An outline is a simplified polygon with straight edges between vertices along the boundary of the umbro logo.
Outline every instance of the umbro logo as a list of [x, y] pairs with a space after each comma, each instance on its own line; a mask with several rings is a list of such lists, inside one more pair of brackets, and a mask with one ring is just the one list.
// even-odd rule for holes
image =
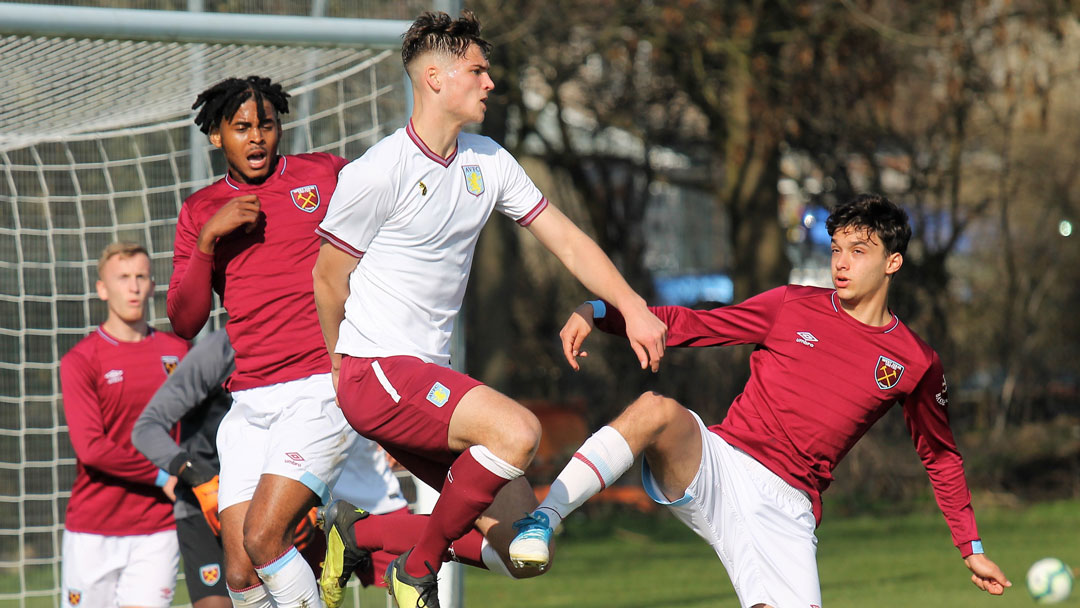
[[807, 346], [814, 349], [815, 343], [819, 341], [812, 333], [804, 331], [796, 332], [798, 337], [797, 336], [796, 342]]
[[115, 384], [123, 381], [123, 369], [114, 369], [109, 371], [104, 374], [104, 378], [109, 385]]
[[298, 467], [302, 467], [301, 463], [305, 461], [305, 460], [301, 454], [297, 452], [285, 452], [285, 458], [284, 463]]

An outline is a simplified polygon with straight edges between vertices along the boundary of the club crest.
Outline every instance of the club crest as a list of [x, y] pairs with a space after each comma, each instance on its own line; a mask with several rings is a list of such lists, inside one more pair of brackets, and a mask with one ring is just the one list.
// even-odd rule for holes
[[435, 382], [427, 395], [426, 399], [437, 407], [441, 407], [446, 404], [450, 396], [450, 389], [439, 382]]
[[217, 563], [213, 563], [202, 566], [199, 571], [201, 581], [207, 586], [214, 586], [220, 579], [220, 565]]
[[320, 197], [318, 189], [316, 185], [309, 185], [291, 190], [290, 194], [294, 203], [298, 209], [308, 213], [314, 212], [320, 206]]
[[69, 590], [67, 595], [68, 603], [70, 606], [74, 607], [79, 605], [81, 601], [81, 591], [73, 589]]
[[464, 173], [468, 192], [476, 196], [478, 196], [483, 193], [485, 188], [481, 169], [479, 165], [464, 165], [462, 169]]
[[178, 365], [180, 360], [178, 356], [170, 355], [165, 355], [161, 357], [162, 368], [167, 375], [171, 375]]
[[896, 386], [900, 379], [905, 369], [903, 365], [889, 358], [882, 355], [878, 360], [875, 369], [875, 377], [878, 387], [883, 390], [887, 390]]

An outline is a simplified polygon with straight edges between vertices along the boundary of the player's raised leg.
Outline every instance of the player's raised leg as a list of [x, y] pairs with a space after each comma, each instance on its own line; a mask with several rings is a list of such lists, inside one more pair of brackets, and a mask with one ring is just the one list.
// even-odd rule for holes
[[701, 440], [696, 421], [691, 413], [672, 399], [650, 392], [642, 395], [629, 406], [609, 425], [598, 430], [580, 447], [552, 484], [548, 495], [531, 514], [515, 523], [518, 533], [509, 546], [509, 557], [515, 567], [544, 569], [549, 563], [551, 532], [574, 510], [615, 481], [632, 466], [636, 455], [644, 452], [661, 491], [671, 500], [679, 499], [694, 477], [701, 459]]
[[456, 406], [449, 422], [448, 447], [459, 454], [450, 467], [441, 489], [441, 494], [415, 547], [394, 562], [388, 575], [392, 591], [400, 606], [413, 606], [435, 582], [435, 575], [451, 542], [465, 535], [492, 504], [503, 487], [523, 474], [523, 470], [531, 461], [539, 444], [540, 426], [535, 416], [520, 404], [488, 387], [480, 385], [468, 391]]

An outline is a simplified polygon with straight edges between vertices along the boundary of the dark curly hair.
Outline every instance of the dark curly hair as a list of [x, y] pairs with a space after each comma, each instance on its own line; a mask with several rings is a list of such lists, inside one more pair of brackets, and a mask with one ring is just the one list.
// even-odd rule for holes
[[474, 13], [468, 10], [463, 10], [460, 19], [452, 19], [446, 12], [426, 12], [420, 15], [403, 35], [402, 54], [403, 64], [407, 70], [411, 62], [421, 54], [431, 51], [460, 58], [464, 57], [470, 45], [474, 44], [478, 46], [485, 58], [489, 55], [492, 44], [480, 37], [481, 26]]
[[906, 212], [884, 196], [873, 194], [861, 194], [834, 209], [826, 221], [827, 232], [831, 237], [836, 230], [846, 228], [866, 229], [881, 241], [888, 254], [897, 253], [904, 254], [911, 236], [911, 230]]
[[268, 78], [257, 76], [249, 76], [245, 79], [229, 78], [214, 85], [199, 94], [191, 109], [195, 110], [201, 108], [193, 121], [203, 133], [208, 133], [215, 127], [219, 126], [223, 120], [231, 120], [241, 105], [250, 99], [255, 98], [259, 122], [266, 120], [263, 101], [268, 99], [278, 115], [288, 113], [288, 99], [290, 95], [284, 91], [281, 85], [274, 83]]

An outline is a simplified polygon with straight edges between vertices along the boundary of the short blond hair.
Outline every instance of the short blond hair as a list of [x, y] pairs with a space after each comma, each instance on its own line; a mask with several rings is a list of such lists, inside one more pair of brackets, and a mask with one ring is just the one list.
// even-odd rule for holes
[[97, 264], [99, 280], [102, 277], [103, 269], [109, 259], [116, 256], [126, 258], [141, 254], [145, 255], [149, 258], [148, 250], [142, 245], [138, 243], [129, 241], [117, 241], [106, 246], [102, 252]]

